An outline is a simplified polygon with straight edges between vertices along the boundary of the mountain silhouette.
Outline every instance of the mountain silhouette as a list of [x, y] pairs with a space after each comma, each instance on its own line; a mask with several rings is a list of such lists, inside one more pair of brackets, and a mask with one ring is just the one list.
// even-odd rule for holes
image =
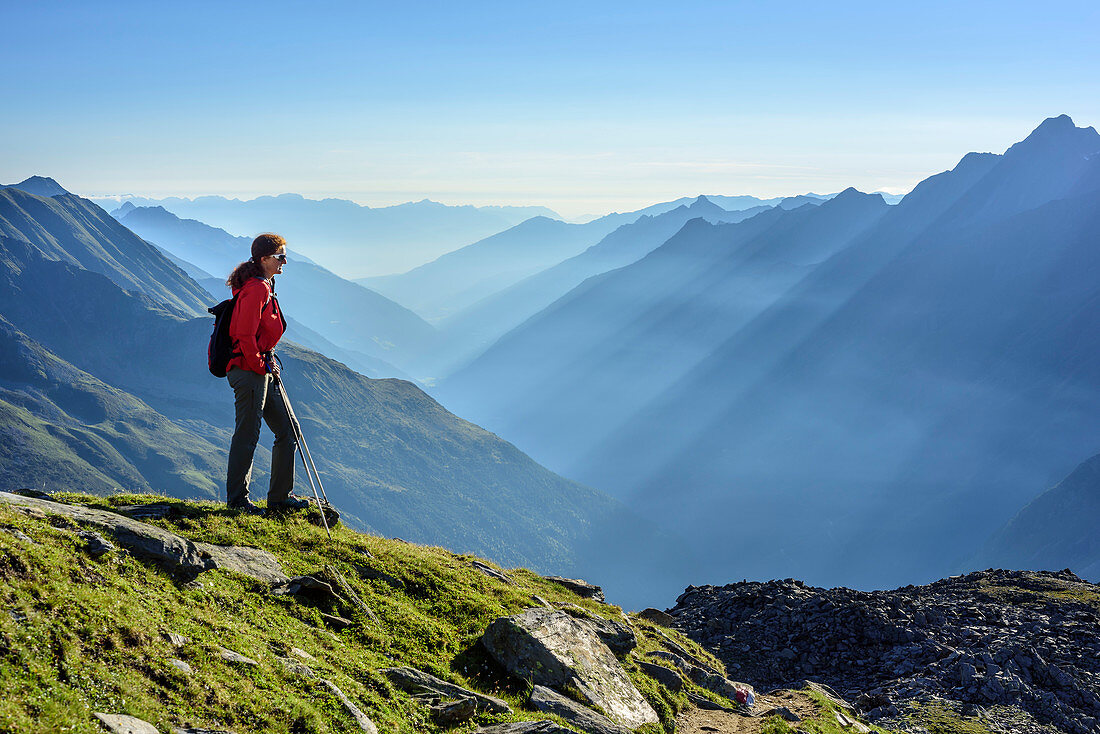
[[62, 187], [52, 178], [35, 175], [30, 177], [19, 183], [5, 186], [0, 186], [0, 188], [15, 188], [34, 195], [48, 198], [50, 197], [69, 194], [69, 192]]

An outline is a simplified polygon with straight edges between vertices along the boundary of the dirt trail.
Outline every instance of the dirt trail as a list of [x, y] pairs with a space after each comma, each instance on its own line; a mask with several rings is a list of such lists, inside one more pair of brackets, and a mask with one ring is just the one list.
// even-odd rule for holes
[[816, 715], [817, 707], [805, 692], [784, 690], [757, 696], [752, 715], [721, 711], [711, 711], [699, 709], [690, 709], [677, 718], [676, 731], [680, 734], [755, 734], [760, 732], [766, 718], [760, 715], [776, 707], [785, 707], [804, 719]]

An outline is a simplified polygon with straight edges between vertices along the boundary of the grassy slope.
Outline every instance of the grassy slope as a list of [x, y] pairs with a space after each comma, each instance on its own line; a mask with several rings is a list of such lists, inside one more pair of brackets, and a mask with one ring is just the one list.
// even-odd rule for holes
[[[332, 680], [386, 732], [437, 732], [425, 709], [394, 689], [376, 669], [405, 664], [504, 698], [519, 712], [511, 718], [544, 718], [521, 709], [527, 689], [523, 682], [504, 677], [475, 642], [492, 619], [533, 606], [532, 596], [580, 605], [593, 614], [617, 619], [620, 609], [580, 598], [526, 570], [513, 570], [514, 586], [489, 578], [470, 566], [471, 556], [356, 533], [340, 526], [330, 546], [323, 531], [297, 516], [281, 521], [231, 515], [212, 503], [179, 503], [183, 517], [152, 521], [193, 540], [262, 547], [274, 552], [290, 575], [319, 573], [327, 564], [336, 567], [381, 620], [375, 625], [349, 606], [310, 606], [290, 597], [270, 594], [266, 584], [224, 570], [211, 571], [191, 580], [117, 550], [95, 559], [85, 553], [73, 527], [62, 519], [38, 520], [0, 507], [0, 528], [19, 530], [34, 540], [32, 544], [0, 529], [0, 673], [7, 695], [0, 702], [0, 732], [99, 731], [91, 712], [125, 713], [148, 720], [163, 731], [182, 725], [231, 728], [239, 732], [353, 732], [353, 723], [334, 697], [311, 680], [286, 670], [277, 657], [291, 657], [290, 647], [302, 648], [318, 660], [307, 663], [320, 677]], [[684, 694], [670, 694], [627, 662], [632, 677], [666, 723], [687, 703]], [[101, 508], [167, 499], [149, 495], [118, 495], [108, 499], [72, 494], [61, 498]], [[217, 656], [217, 644], [258, 660], [258, 668], [238, 668]], [[636, 655], [658, 646], [649, 622], [633, 619], [641, 639]], [[353, 618], [354, 625], [338, 633], [324, 628], [321, 611]], [[171, 657], [187, 661], [195, 671], [187, 676], [168, 664]], [[719, 664], [690, 641], [666, 630], [699, 656]], [[191, 639], [178, 649], [165, 638], [170, 631]], [[393, 581], [374, 578], [358, 569], [368, 566], [391, 576]], [[473, 722], [455, 730], [473, 731]]]

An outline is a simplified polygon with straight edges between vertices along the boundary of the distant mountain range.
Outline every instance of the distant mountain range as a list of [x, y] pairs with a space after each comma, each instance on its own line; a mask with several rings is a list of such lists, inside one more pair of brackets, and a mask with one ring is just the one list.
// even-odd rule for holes
[[[522, 280], [583, 252], [617, 229], [645, 217], [656, 217], [691, 205], [698, 197], [659, 203], [637, 211], [609, 214], [582, 224], [573, 224], [545, 217], [533, 218], [509, 229], [444, 255], [405, 273], [356, 280], [413, 310], [432, 323], [459, 317], [462, 312], [503, 291]], [[830, 196], [807, 195], [798, 197], [763, 200], [750, 196], [725, 196], [705, 197], [715, 210], [727, 212], [757, 211], [773, 206], [792, 208], [808, 202], [819, 203]]]
[[174, 197], [159, 199], [135, 196], [92, 199], [111, 211], [126, 203], [141, 207], [162, 207], [183, 219], [194, 219], [249, 239], [262, 232], [273, 231], [286, 237], [292, 248], [343, 277], [353, 278], [402, 272], [464, 245], [503, 230], [534, 216], [558, 216], [545, 207], [493, 207], [449, 206], [428, 200], [386, 207], [372, 208], [341, 199], [312, 200], [297, 194], [283, 194], [278, 196], [264, 196], [245, 201], [217, 196], [201, 196], [193, 199]]
[[[409, 310], [368, 289], [344, 279], [300, 256], [293, 250], [289, 250], [290, 260], [283, 277], [277, 279], [277, 288], [282, 305], [294, 320], [340, 350], [350, 366], [359, 367], [361, 373], [373, 377], [395, 377], [405, 374], [396, 364], [403, 364], [426, 349], [435, 336], [433, 328]], [[250, 256], [251, 239], [234, 237], [224, 231], [194, 220], [182, 220], [162, 207], [135, 207], [129, 202], [112, 214], [122, 223], [136, 233], [205, 272], [218, 274], [208, 285], [216, 300], [230, 297], [224, 282], [227, 275], [236, 265]], [[305, 336], [292, 328], [290, 339]], [[305, 341], [320, 346], [316, 339], [307, 337]]]
[[693, 222], [637, 263], [589, 279], [503, 337], [487, 352], [433, 390], [446, 405], [506, 437], [552, 468], [611, 492], [652, 518], [689, 533], [689, 543], [709, 560], [700, 570], [717, 578], [803, 576], [815, 584], [872, 587], [929, 580], [952, 571], [1041, 486], [1050, 486], [1100, 443], [1100, 381], [1093, 366], [1100, 362], [1097, 304], [1100, 300], [1100, 136], [1063, 116], [1046, 121], [1003, 155], [969, 153], [954, 169], [923, 181], [894, 208], [880, 198], [849, 190], [820, 206], [769, 210], [734, 225]]
[[583, 252], [486, 297], [438, 324], [440, 331], [436, 346], [415, 364], [417, 374], [443, 377], [485, 351], [500, 337], [561, 297], [588, 278], [635, 262], [663, 243], [690, 220], [698, 218], [712, 223], [740, 221], [770, 208], [765, 205], [729, 212], [702, 196], [688, 204], [657, 214], [645, 214], [629, 224], [623, 224]]
[[361, 279], [357, 282], [401, 303], [431, 322], [437, 322], [530, 275], [552, 266], [586, 249], [620, 224], [622, 218], [616, 215], [583, 224], [572, 224], [542, 216], [532, 218], [494, 235], [449, 253], [403, 274]]
[[[207, 374], [204, 354], [212, 319], [194, 313], [209, 302], [208, 294], [156, 249], [90, 202], [65, 193], [49, 199], [11, 188], [0, 191], [0, 343], [0, 488], [72, 489], [99, 492], [149, 490], [178, 496], [220, 498], [233, 409], [228, 386]], [[679, 570], [655, 576], [649, 559], [664, 569], [687, 568], [684, 558], [669, 540], [605, 495], [548, 472], [506, 442], [452, 414], [407, 381], [368, 379], [321, 355], [287, 343], [281, 347], [285, 379], [329, 492], [349, 523], [376, 533], [482, 553], [506, 564], [529, 563], [548, 572], [605, 577], [639, 604], [658, 591], [669, 595], [679, 584]], [[266, 475], [267, 452], [258, 451], [257, 477]]]

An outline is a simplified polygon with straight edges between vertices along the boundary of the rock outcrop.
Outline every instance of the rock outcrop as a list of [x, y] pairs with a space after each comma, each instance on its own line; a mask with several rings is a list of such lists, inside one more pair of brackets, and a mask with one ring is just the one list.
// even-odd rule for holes
[[427, 693], [436, 695], [441, 698], [462, 699], [469, 698], [474, 700], [477, 709], [497, 713], [512, 713], [511, 707], [503, 700], [473, 691], [443, 680], [432, 675], [409, 667], [394, 667], [380, 670], [395, 686], [414, 695]]
[[556, 715], [589, 734], [630, 734], [631, 730], [618, 724], [588, 708], [571, 700], [553, 690], [536, 684], [532, 690], [529, 701], [531, 707], [539, 711]]
[[559, 690], [568, 688], [592, 706], [597, 706], [614, 722], [632, 728], [659, 721], [657, 714], [634, 686], [614, 655], [589, 624], [564, 612], [535, 607], [515, 616], [499, 618], [490, 625], [482, 637], [482, 644], [499, 663], [513, 675]]
[[[193, 542], [162, 528], [112, 512], [4, 492], [0, 492], [0, 502], [26, 514], [41, 516], [52, 515], [66, 517], [78, 524], [97, 528], [111, 536], [120, 545], [132, 553], [193, 573], [219, 568], [235, 571], [268, 582], [281, 582], [287, 579], [277, 559], [270, 553], [260, 549]], [[92, 554], [109, 552], [103, 547], [104, 539], [95, 540], [83, 535]]]
[[794, 580], [689, 587], [669, 612], [676, 618], [675, 627], [712, 651], [736, 675], [765, 688], [795, 684], [807, 677], [828, 682], [872, 720], [888, 723], [898, 714], [901, 701], [941, 698], [960, 702], [964, 707], [1013, 706], [1062, 731], [1084, 734], [1100, 730], [1100, 588], [1069, 573], [982, 571], [921, 586], [874, 592], [813, 588]]

